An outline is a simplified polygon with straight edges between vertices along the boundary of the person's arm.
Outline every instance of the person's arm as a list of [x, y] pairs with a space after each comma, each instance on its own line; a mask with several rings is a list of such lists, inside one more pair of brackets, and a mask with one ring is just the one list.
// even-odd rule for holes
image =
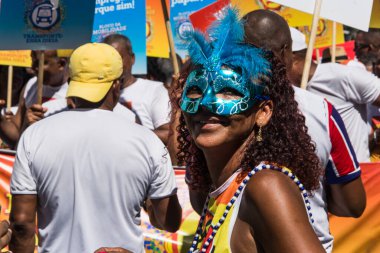
[[23, 96], [25, 88], [21, 93], [18, 106], [18, 109], [15, 115], [13, 115], [10, 113], [6, 113], [6, 115], [2, 116], [0, 116], [0, 137], [9, 145], [14, 148], [16, 146], [21, 134], [21, 129], [23, 122], [23, 118], [25, 114], [26, 110], [25, 105], [25, 100]]
[[39, 121], [44, 118], [45, 111], [46, 113], [48, 109], [39, 104], [33, 104], [31, 107], [26, 110], [25, 116], [24, 123], [22, 127], [21, 133], [29, 126]]
[[164, 198], [156, 199], [148, 199], [146, 202], [146, 206], [147, 212], [149, 216], [151, 224], [157, 228], [171, 232], [175, 232], [178, 230], [181, 223], [182, 215], [182, 209], [179, 203], [178, 199], [177, 194]]
[[0, 249], [2, 249], [7, 246], [11, 238], [12, 232], [9, 228], [10, 223], [6, 220], [4, 220], [0, 222]]
[[200, 216], [201, 214], [208, 194], [204, 192], [200, 191], [196, 191], [189, 188], [189, 193], [191, 205], [195, 212], [197, 212]]
[[337, 216], [346, 217], [353, 217], [357, 218], [361, 216], [364, 211], [366, 204], [366, 196], [362, 181], [360, 176], [352, 181], [340, 184], [331, 184], [327, 186], [327, 196], [328, 208], [329, 212]]
[[329, 111], [329, 133], [332, 146], [330, 153], [330, 159], [326, 169], [327, 189], [327, 195], [328, 211], [334, 215], [346, 217], [359, 217], [364, 211], [366, 204], [366, 196], [360, 175], [361, 173], [358, 161], [357, 161], [355, 152], [350, 141], [346, 128], [340, 115], [332, 105], [328, 103]]
[[265, 252], [278, 253], [288, 252], [297, 253], [320, 253], [325, 252], [310, 223], [306, 209], [298, 186], [287, 176], [277, 171], [264, 170], [254, 175], [251, 179], [246, 187], [239, 212], [239, 219], [245, 221], [251, 226], [256, 245], [261, 246]]
[[169, 133], [170, 127], [170, 117], [171, 109], [169, 96], [168, 91], [162, 84], [156, 84], [157, 86], [155, 93], [156, 93], [153, 101], [152, 102], [150, 112], [154, 129], [154, 133], [160, 138], [162, 142], [166, 145], [168, 144]]
[[37, 200], [37, 195], [12, 195], [12, 207], [10, 215], [10, 219], [12, 232], [12, 237], [9, 245], [9, 249], [13, 252], [33, 253], [35, 249], [35, 234], [36, 222]]
[[168, 123], [160, 126], [153, 130], [153, 131], [165, 145], [167, 145], [169, 137], [169, 123]]
[[152, 137], [150, 140], [149, 147], [151, 147], [151, 151], [150, 158], [153, 162], [152, 166], [153, 172], [149, 184], [149, 188], [146, 197], [145, 205], [152, 224], [157, 227], [174, 233], [180, 226], [182, 215], [182, 209], [178, 201], [177, 193], [177, 189], [174, 171], [171, 162], [170, 157], [167, 150], [161, 141], [151, 132]]

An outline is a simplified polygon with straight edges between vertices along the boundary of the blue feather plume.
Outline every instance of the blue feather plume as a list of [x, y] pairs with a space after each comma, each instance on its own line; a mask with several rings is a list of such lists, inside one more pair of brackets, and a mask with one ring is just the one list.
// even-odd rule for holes
[[224, 48], [229, 47], [233, 44], [240, 42], [244, 40], [244, 27], [242, 23], [239, 19], [238, 10], [234, 8], [225, 8], [225, 16], [220, 20], [215, 21], [210, 27], [208, 31], [210, 37], [214, 41], [213, 45], [214, 49], [213, 55], [218, 55]]
[[215, 71], [223, 66], [226, 66], [235, 69], [239, 69], [244, 79], [248, 80], [252, 80], [264, 75], [270, 74], [270, 64], [265, 55], [264, 51], [251, 45], [244, 43], [244, 27], [242, 22], [239, 18], [238, 9], [229, 7], [225, 9], [225, 14], [223, 18], [214, 22], [209, 28], [208, 33], [210, 40], [206, 39], [207, 36], [197, 31], [193, 32], [190, 43], [188, 47], [189, 55], [192, 60], [195, 64], [201, 65], [208, 71]]
[[212, 50], [211, 46], [202, 33], [198, 31], [194, 31], [191, 36], [191, 40], [188, 46], [188, 51], [189, 55], [194, 63], [197, 64], [202, 65], [206, 64], [208, 58], [211, 56]]

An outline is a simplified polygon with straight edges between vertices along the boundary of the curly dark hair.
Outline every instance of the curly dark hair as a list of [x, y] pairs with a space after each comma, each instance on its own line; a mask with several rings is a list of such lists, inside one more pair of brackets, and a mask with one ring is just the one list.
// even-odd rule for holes
[[[247, 143], [240, 165], [244, 172], [248, 173], [255, 166], [264, 161], [268, 163], [287, 167], [295, 174], [309, 191], [317, 189], [319, 185], [319, 178], [322, 173], [319, 160], [315, 153], [315, 144], [311, 142], [311, 138], [307, 133], [307, 128], [305, 124], [305, 118], [298, 109], [298, 104], [294, 98], [294, 91], [286, 76], [286, 70], [284, 65], [272, 54], [268, 52], [265, 56], [271, 64], [271, 76], [261, 80], [267, 87], [264, 92], [273, 102], [273, 114], [268, 124], [262, 128], [262, 134], [263, 140], [259, 142], [252, 140]], [[181, 114], [177, 128], [178, 134], [178, 145], [179, 151], [177, 155], [179, 163], [187, 167], [187, 178], [190, 189], [200, 191], [209, 191], [212, 184], [203, 152], [197, 147], [192, 139], [185, 123], [183, 112]], [[176, 86], [172, 90], [171, 95], [172, 107], [175, 112], [179, 110], [180, 97], [187, 78], [190, 72], [197, 67], [190, 63], [181, 70]], [[253, 131], [258, 131], [257, 125]]]

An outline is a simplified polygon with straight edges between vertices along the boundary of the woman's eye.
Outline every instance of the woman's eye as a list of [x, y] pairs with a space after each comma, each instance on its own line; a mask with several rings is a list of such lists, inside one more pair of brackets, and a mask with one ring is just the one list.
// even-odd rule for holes
[[188, 98], [192, 99], [196, 99], [202, 97], [202, 92], [199, 87], [194, 86], [192, 87], [191, 87], [187, 90], [186, 95]]
[[226, 87], [226, 88], [221, 89], [216, 95], [216, 97], [223, 99], [230, 100], [235, 100], [240, 99], [244, 97], [241, 93], [234, 89]]

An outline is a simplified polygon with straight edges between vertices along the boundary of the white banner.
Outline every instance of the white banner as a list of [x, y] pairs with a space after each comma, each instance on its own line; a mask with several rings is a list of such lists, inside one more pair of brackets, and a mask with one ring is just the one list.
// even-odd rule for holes
[[[322, 3], [321, 14], [321, 18], [329, 19], [364, 31], [368, 31], [370, 20], [373, 2], [373, 0], [323, 0]], [[289, 7], [305, 12], [312, 14], [314, 13], [315, 0], [272, 0], [272, 2], [278, 3], [283, 5]]]

